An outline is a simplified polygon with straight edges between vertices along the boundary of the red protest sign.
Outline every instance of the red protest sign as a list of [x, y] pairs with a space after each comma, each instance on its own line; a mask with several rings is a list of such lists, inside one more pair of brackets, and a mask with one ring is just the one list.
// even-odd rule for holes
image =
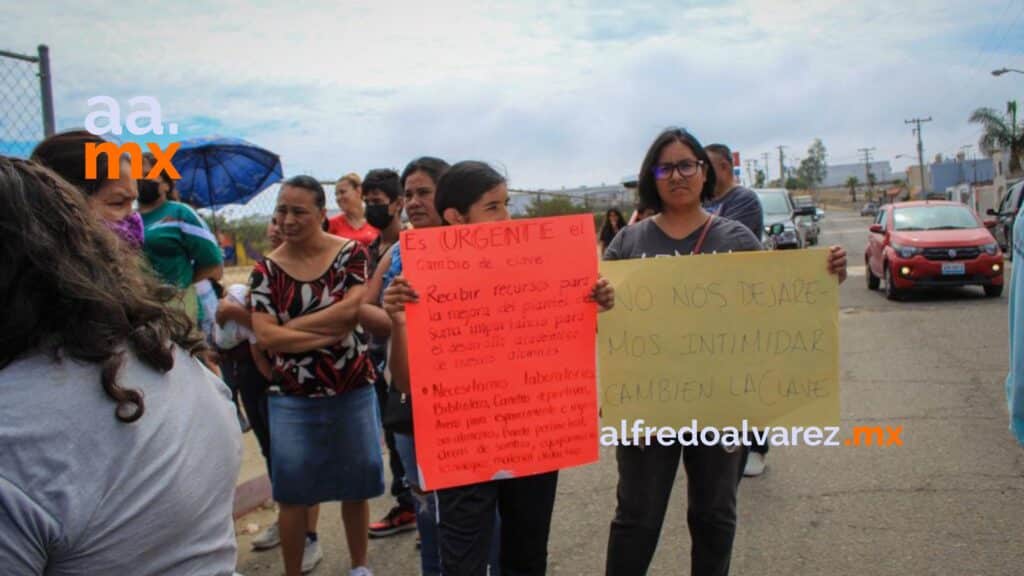
[[423, 488], [433, 490], [502, 478], [527, 476], [596, 461], [598, 457], [598, 428], [595, 371], [596, 304], [587, 299], [597, 279], [596, 240], [592, 215], [581, 215], [404, 231], [400, 238], [404, 275], [420, 296], [419, 303], [406, 306], [416, 451]]

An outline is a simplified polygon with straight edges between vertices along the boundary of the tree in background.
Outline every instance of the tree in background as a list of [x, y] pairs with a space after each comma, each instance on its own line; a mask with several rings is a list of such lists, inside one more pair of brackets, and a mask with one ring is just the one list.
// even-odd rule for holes
[[995, 151], [1006, 149], [1010, 150], [1009, 170], [1012, 175], [1021, 172], [1021, 158], [1024, 153], [1024, 123], [1017, 125], [1016, 116], [1017, 106], [1015, 101], [1010, 101], [1007, 106], [1007, 112], [1005, 116], [993, 109], [985, 107], [976, 109], [970, 116], [969, 122], [982, 125], [983, 132], [979, 140], [979, 147], [986, 156], [991, 157]]
[[820, 183], [824, 181], [827, 174], [827, 166], [826, 161], [827, 151], [821, 139], [816, 138], [808, 149], [806, 158], [802, 159], [797, 170], [797, 175], [799, 180], [803, 181], [807, 188], [815, 189]]
[[868, 185], [869, 185], [868, 198], [869, 202], [874, 200], [874, 188], [877, 182], [877, 178], [875, 174], [869, 171], [867, 175]]
[[766, 175], [764, 171], [760, 169], [757, 169], [755, 177], [755, 188], [764, 188], [766, 181]]
[[856, 188], [859, 184], [859, 180], [854, 176], [850, 176], [846, 182], [846, 186], [849, 188], [851, 196], [851, 201], [856, 204], [857, 201], [856, 192]]
[[586, 213], [590, 212], [587, 208], [574, 204], [571, 199], [567, 197], [554, 195], [546, 198], [542, 196], [538, 195], [533, 200], [527, 208], [526, 211], [528, 217], [542, 217]]
[[786, 179], [784, 187], [791, 191], [802, 189], [806, 189], [808, 187], [806, 182], [800, 177], [795, 177], [791, 176]]

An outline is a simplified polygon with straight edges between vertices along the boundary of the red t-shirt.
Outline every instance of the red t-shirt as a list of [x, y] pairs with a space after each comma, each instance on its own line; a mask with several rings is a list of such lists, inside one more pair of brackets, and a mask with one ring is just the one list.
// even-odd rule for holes
[[365, 246], [369, 246], [379, 235], [380, 231], [376, 228], [366, 223], [361, 227], [357, 229], [352, 227], [343, 213], [329, 219], [329, 223], [328, 232], [334, 235], [345, 238], [356, 240]]

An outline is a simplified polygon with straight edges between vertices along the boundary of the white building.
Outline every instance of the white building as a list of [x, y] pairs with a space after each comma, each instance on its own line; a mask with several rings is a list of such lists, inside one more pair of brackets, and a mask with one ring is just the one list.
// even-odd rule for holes
[[[867, 184], [865, 165], [861, 163], [853, 164], [830, 165], [826, 167], [826, 176], [820, 187], [840, 187], [845, 186], [847, 181], [851, 176], [856, 177], [859, 183]], [[870, 171], [875, 175], [876, 183], [890, 182], [897, 178], [903, 179], [902, 175], [894, 176], [888, 161], [879, 161], [869, 163]]]

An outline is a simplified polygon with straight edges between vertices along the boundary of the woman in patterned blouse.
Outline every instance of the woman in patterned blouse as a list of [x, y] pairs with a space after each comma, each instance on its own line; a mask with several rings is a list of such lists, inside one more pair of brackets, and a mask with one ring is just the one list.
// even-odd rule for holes
[[287, 576], [300, 575], [308, 507], [326, 501], [340, 501], [352, 565], [351, 576], [371, 575], [367, 565], [369, 509], [367, 500], [383, 493], [384, 487], [381, 453], [377, 437], [379, 421], [373, 384], [376, 373], [366, 354], [366, 341], [356, 319], [365, 288], [367, 252], [360, 243], [327, 234], [321, 227], [326, 216], [324, 189], [315, 179], [301, 175], [287, 180], [280, 190], [275, 213], [284, 243], [254, 268], [250, 281], [254, 331], [261, 346], [270, 351], [274, 359], [273, 378], [268, 398], [273, 496], [280, 506], [279, 527]]

